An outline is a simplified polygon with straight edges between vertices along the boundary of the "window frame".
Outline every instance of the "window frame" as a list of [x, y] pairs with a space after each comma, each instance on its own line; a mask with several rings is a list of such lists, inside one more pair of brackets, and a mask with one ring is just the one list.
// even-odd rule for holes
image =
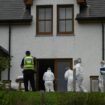
[[[64, 36], [69, 35], [73, 35], [74, 33], [74, 5], [72, 4], [70, 5], [57, 5], [57, 34], [58, 36], [62, 36], [63, 35]], [[68, 32], [60, 32], [59, 29], [59, 24], [60, 20], [64, 20], [59, 18], [60, 16], [59, 17], [60, 13], [60, 8], [67, 8], [67, 7], [72, 9], [72, 18], [68, 20], [72, 20], [72, 31]], [[68, 19], [63, 19], [66, 21]]]
[[[36, 6], [36, 33], [39, 37], [41, 35], [46, 36], [47, 35], [48, 36], [53, 34], [53, 5], [40, 5]], [[39, 18], [39, 9], [41, 8], [45, 8], [45, 9], [47, 8], [51, 8], [51, 19], [49, 19], [51, 22], [51, 32], [39, 32], [39, 24], [38, 24], [41, 20]], [[46, 21], [48, 21], [48, 19], [43, 20]]]

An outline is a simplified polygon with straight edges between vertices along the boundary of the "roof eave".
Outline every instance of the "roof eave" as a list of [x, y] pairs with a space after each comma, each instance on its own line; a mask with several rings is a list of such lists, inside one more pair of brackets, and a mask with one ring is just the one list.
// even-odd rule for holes
[[93, 16], [89, 17], [85, 17], [79, 16], [77, 14], [76, 20], [79, 22], [105, 22], [105, 17], [91, 17]]
[[22, 19], [2, 19], [0, 20], [0, 24], [24, 24], [25, 23], [30, 24], [32, 21], [32, 15], [30, 18]]

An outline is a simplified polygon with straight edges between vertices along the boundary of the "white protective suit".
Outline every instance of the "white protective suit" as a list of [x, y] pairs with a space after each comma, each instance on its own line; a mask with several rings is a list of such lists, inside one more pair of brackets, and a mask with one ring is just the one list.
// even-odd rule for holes
[[53, 82], [55, 78], [53, 72], [52, 73], [50, 68], [48, 68], [47, 72], [44, 73], [43, 78], [46, 92], [50, 92], [48, 91], [54, 92], [54, 86]]
[[99, 75], [99, 88], [101, 92], [104, 92], [104, 81], [105, 69], [105, 63], [103, 62], [101, 62], [101, 65]]
[[72, 70], [69, 68], [68, 68], [64, 75], [64, 76], [67, 81], [67, 91], [73, 91], [73, 70]]
[[83, 69], [80, 62], [77, 62], [75, 66], [74, 67], [75, 71], [76, 69], [76, 78], [75, 76], [76, 80], [76, 91], [85, 92], [86, 92], [88, 91], [84, 88], [83, 83], [83, 78], [84, 80], [83, 75]]

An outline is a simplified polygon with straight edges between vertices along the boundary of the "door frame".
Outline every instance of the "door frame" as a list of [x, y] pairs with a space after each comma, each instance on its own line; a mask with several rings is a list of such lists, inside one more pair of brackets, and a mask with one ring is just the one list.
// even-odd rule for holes
[[[41, 58], [36, 60], [42, 60], [40, 59], [45, 60], [54, 60], [54, 65], [53, 63], [54, 67], [54, 74], [55, 78], [54, 83], [54, 89], [57, 90], [57, 81], [58, 73], [57, 62], [60, 62], [58, 61], [63, 62], [70, 62], [70, 66], [72, 70], [73, 66], [73, 58]], [[39, 74], [37, 71], [36, 78], [36, 82], [35, 80], [36, 85], [36, 89], [39, 90], [39, 83], [38, 85], [39, 81], [39, 76], [38, 78]], [[38, 65], [39, 67], [39, 62], [37, 62], [37, 69], [38, 70], [38, 67], [39, 69]]]

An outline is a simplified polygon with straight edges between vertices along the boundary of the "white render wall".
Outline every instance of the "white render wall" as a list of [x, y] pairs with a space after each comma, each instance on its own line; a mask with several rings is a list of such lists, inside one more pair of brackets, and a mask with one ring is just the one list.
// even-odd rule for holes
[[[20, 75], [22, 75], [22, 69], [20, 68], [20, 64], [26, 50], [30, 50], [33, 56], [35, 56], [38, 58], [73, 58], [73, 60], [79, 57], [82, 58], [84, 70], [84, 75], [85, 79], [84, 80], [84, 84], [89, 91], [90, 85], [89, 76], [92, 75], [98, 75], [98, 70], [99, 64], [102, 58], [102, 29], [101, 24], [91, 23], [93, 24], [80, 24], [74, 19], [74, 31], [74, 35], [70, 36], [58, 36], [56, 35], [57, 31], [57, 22], [56, 24], [57, 15], [56, 10], [57, 12], [57, 5], [60, 4], [74, 4], [74, 17], [75, 19], [76, 17], [76, 16], [79, 12], [79, 7], [76, 2], [76, 0], [34, 0], [33, 6], [32, 7], [32, 11], [33, 21], [31, 25], [22, 25], [12, 26], [12, 31], [11, 54], [13, 56], [12, 58], [11, 76], [11, 80], [14, 81], [15, 81], [16, 77]], [[53, 5], [53, 36], [49, 36], [41, 37], [36, 36], [36, 5]], [[0, 26], [0, 45], [8, 49], [8, 26]], [[6, 79], [7, 78], [6, 71], [2, 73], [2, 79]]]

